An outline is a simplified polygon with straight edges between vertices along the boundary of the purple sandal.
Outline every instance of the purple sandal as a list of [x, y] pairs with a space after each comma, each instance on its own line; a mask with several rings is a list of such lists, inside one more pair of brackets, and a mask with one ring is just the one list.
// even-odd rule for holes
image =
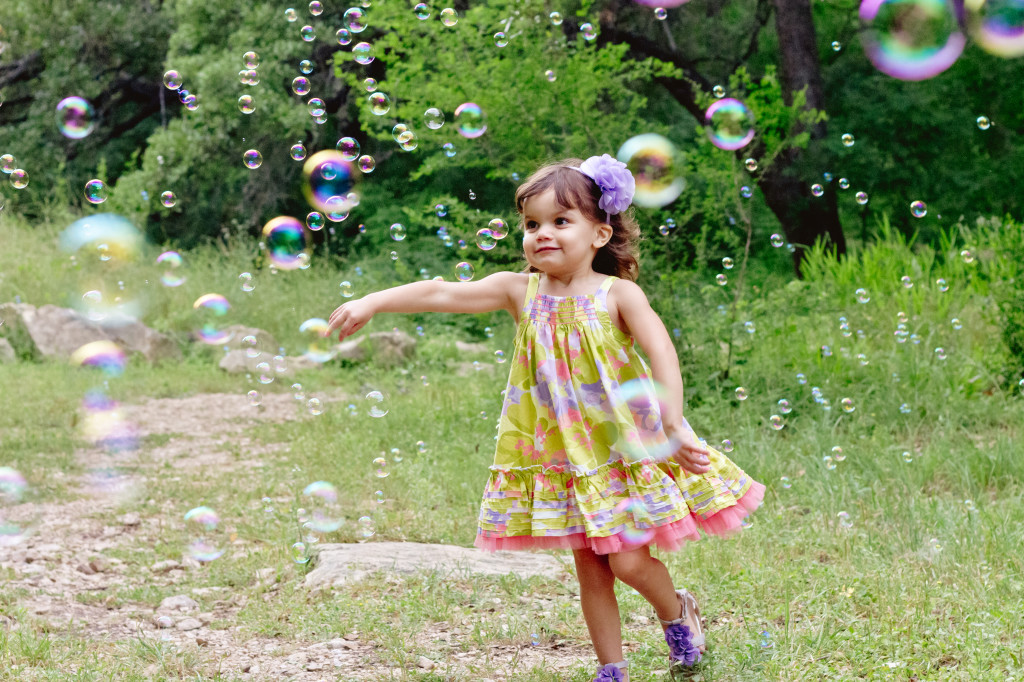
[[628, 682], [628, 663], [624, 661], [623, 662], [607, 664], [600, 668], [593, 682]]
[[[677, 591], [678, 597], [683, 610], [680, 618], [668, 621], [660, 619], [662, 624], [666, 625], [665, 638], [670, 650], [670, 672], [673, 676], [694, 666], [700, 662], [702, 657], [699, 647], [705, 644], [705, 638], [700, 622], [700, 615], [695, 598], [686, 589]], [[696, 632], [691, 631], [690, 627], [685, 625], [689, 613], [693, 613], [693, 621], [696, 625]]]

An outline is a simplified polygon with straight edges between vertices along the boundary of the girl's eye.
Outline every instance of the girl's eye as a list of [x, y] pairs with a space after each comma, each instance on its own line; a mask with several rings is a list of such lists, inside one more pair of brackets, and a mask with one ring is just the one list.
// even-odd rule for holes
[[569, 221], [565, 218], [560, 217], [556, 219], [556, 224], [564, 224], [568, 222]]
[[535, 229], [537, 225], [534, 221], [530, 221], [526, 223], [525, 228], [528, 229], [526, 230]]

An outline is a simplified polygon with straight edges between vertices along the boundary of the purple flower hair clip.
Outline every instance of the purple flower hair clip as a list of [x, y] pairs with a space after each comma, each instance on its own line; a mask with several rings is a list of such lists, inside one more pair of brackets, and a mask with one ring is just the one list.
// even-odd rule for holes
[[625, 211], [631, 204], [635, 191], [635, 180], [625, 164], [607, 154], [600, 156], [593, 156], [585, 160], [577, 169], [582, 173], [593, 180], [602, 192], [599, 202], [599, 208], [605, 211], [608, 217]]

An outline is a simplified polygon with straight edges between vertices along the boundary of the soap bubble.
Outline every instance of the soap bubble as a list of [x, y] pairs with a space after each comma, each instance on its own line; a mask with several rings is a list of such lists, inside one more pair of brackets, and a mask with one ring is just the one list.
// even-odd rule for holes
[[372, 537], [375, 533], [375, 524], [372, 518], [368, 516], [363, 516], [358, 519], [358, 523], [362, 537], [367, 538]]
[[365, 174], [372, 173], [375, 168], [375, 161], [373, 157], [368, 155], [361, 155], [357, 161], [357, 164], [360, 170]]
[[252, 114], [255, 110], [254, 98], [250, 95], [245, 95], [238, 97], [238, 107], [242, 114]]
[[490, 220], [486, 228], [491, 232], [495, 239], [503, 239], [508, 233], [508, 225], [502, 218], [495, 218]]
[[365, 11], [358, 7], [351, 7], [343, 14], [343, 20], [346, 27], [353, 33], [361, 33], [367, 26], [367, 19]]
[[554, 82], [555, 81], [557, 77], [554, 71], [549, 69], [545, 71], [545, 75], [546, 79], [550, 82]]
[[826, 455], [822, 457], [824, 466], [828, 470], [834, 470], [837, 466], [834, 459], [831, 455]]
[[430, 15], [430, 10], [429, 6], [425, 3], [419, 3], [414, 6], [413, 10], [417, 18], [422, 21], [429, 19]]
[[904, 288], [909, 289], [913, 287], [913, 282], [911, 278], [907, 275], [903, 275], [901, 278], [901, 284]]
[[841, 141], [843, 145], [848, 148], [854, 146], [855, 143], [855, 139], [853, 135], [849, 133], [846, 133], [841, 136]]
[[75, 350], [69, 358], [70, 365], [95, 367], [101, 370], [103, 374], [109, 377], [121, 376], [124, 371], [126, 360], [125, 352], [116, 344], [107, 340], [89, 342]]
[[858, 204], [862, 205], [866, 205], [869, 200], [868, 194], [862, 191], [858, 191], [855, 195], [855, 199]]
[[391, 238], [395, 241], [401, 241], [405, 239], [406, 235], [406, 228], [402, 224], [398, 223], [393, 223], [390, 228], [390, 234]]
[[719, 286], [726, 286], [728, 282], [728, 277], [724, 274], [720, 273], [715, 276], [716, 282]]
[[913, 459], [913, 454], [909, 451], [904, 451], [900, 454], [902, 458], [905, 463], [912, 463]]
[[918, 201], [913, 201], [910, 205], [912, 215], [916, 218], [920, 218], [924, 217], [927, 213], [927, 207], [924, 201], [916, 200]]
[[440, 15], [442, 23], [446, 26], [451, 27], [456, 25], [459, 18], [457, 12], [451, 8], [446, 8], [441, 11]]
[[62, 135], [70, 139], [82, 139], [91, 133], [95, 125], [95, 113], [92, 105], [85, 99], [75, 96], [71, 96], [61, 100], [56, 107], [56, 118], [58, 128]]
[[194, 302], [193, 307], [198, 317], [200, 323], [196, 335], [205, 343], [212, 345], [222, 345], [232, 338], [233, 333], [224, 329], [224, 318], [232, 307], [224, 296], [212, 293], [201, 296]]
[[375, 92], [370, 95], [368, 100], [371, 112], [375, 115], [380, 116], [387, 114], [390, 109], [391, 104], [389, 96], [382, 92]]
[[262, 396], [258, 391], [254, 390], [250, 390], [247, 394], [247, 398], [250, 406], [256, 407], [260, 406], [262, 400]]
[[100, 179], [95, 179], [88, 181], [85, 185], [85, 197], [88, 202], [95, 205], [103, 203], [108, 197], [108, 193], [106, 185]]
[[15, 157], [9, 153], [0, 156], [0, 171], [6, 174], [10, 174], [16, 169], [17, 165]]
[[778, 415], [771, 415], [769, 419], [770, 424], [773, 430], [780, 430], [785, 426], [784, 421], [782, 417]]
[[792, 408], [789, 400], [785, 398], [778, 400], [777, 404], [779, 409], [782, 414], [788, 414], [792, 412]]
[[744, 402], [748, 397], [748, 390], [744, 387], [741, 386], [736, 388], [734, 392], [737, 399]]
[[976, 124], [979, 129], [984, 131], [987, 130], [991, 127], [991, 123], [990, 119], [986, 116], [979, 116], [976, 120]]
[[849, 188], [850, 184], [848, 179], [844, 177], [841, 177], [838, 182], [840, 189], [845, 190]]
[[323, 363], [332, 359], [334, 354], [330, 339], [324, 335], [328, 328], [328, 322], [321, 318], [310, 318], [303, 322], [298, 328], [304, 344], [303, 356], [316, 363]]
[[780, 476], [780, 482], [782, 489], [791, 489], [792, 485], [790, 478], [787, 476]]
[[491, 251], [496, 245], [498, 243], [490, 229], [482, 228], [477, 232], [476, 239], [476, 243], [479, 248], [484, 251]]
[[475, 272], [475, 268], [471, 263], [465, 262], [460, 262], [455, 267], [455, 276], [459, 281], [466, 282], [473, 279]]
[[304, 25], [300, 30], [300, 35], [303, 41], [310, 42], [314, 40], [316, 36], [315, 31], [313, 27], [309, 25]]
[[376, 468], [375, 476], [379, 478], [384, 478], [388, 477], [389, 473], [387, 469], [387, 460], [383, 457], [378, 457], [373, 460], [373, 463]]
[[304, 76], [296, 76], [292, 82], [292, 90], [296, 95], [303, 96], [309, 93], [311, 86], [309, 79]]
[[387, 415], [390, 409], [388, 397], [384, 392], [377, 390], [373, 390], [366, 394], [365, 399], [368, 405], [367, 410], [370, 417], [377, 418], [381, 418]]
[[325, 219], [322, 213], [314, 211], [307, 214], [306, 221], [307, 227], [312, 231], [320, 231], [325, 225]]
[[260, 61], [258, 54], [252, 51], [247, 51], [243, 56], [243, 63], [247, 69], [254, 69], [258, 68]]
[[507, 46], [509, 41], [505, 32], [500, 31], [495, 33], [493, 37], [496, 46], [500, 48]]
[[931, 538], [929, 541], [929, 545], [931, 550], [936, 553], [940, 552], [943, 548], [941, 542], [936, 538]]
[[263, 160], [261, 153], [257, 150], [251, 149], [243, 153], [243, 162], [246, 167], [250, 169], [255, 169], [259, 168]]
[[340, 212], [347, 213], [355, 205], [348, 195], [353, 191], [354, 181], [354, 174], [351, 162], [341, 152], [333, 150], [322, 150], [307, 158], [303, 166], [303, 190], [307, 200], [314, 208], [326, 212]]
[[337, 143], [336, 148], [341, 154], [343, 159], [349, 161], [355, 160], [360, 155], [360, 145], [358, 141], [351, 137], [342, 137]]
[[840, 462], [845, 460], [846, 456], [844, 452], [842, 447], [837, 445], [831, 449], [832, 456], [836, 462]]
[[285, 9], [285, 17], [288, 22], [295, 22], [298, 16], [296, 10], [292, 8]]
[[424, 119], [426, 126], [430, 129], [435, 130], [439, 129], [444, 125], [445, 119], [443, 112], [439, 109], [435, 107], [431, 107], [426, 110], [424, 114]]
[[308, 100], [307, 107], [309, 114], [315, 118], [325, 115], [326, 109], [326, 105], [323, 99], [315, 97]]
[[214, 510], [206, 506], [201, 506], [192, 509], [186, 513], [184, 518], [190, 538], [188, 549], [189, 555], [194, 559], [201, 562], [211, 562], [224, 554], [224, 545], [225, 539], [220, 518]]
[[945, 360], [947, 357], [947, 353], [945, 349], [941, 347], [936, 347], [934, 352], [937, 359], [940, 360]]
[[813, 196], [817, 197], [821, 197], [824, 193], [824, 187], [820, 184], [813, 184], [811, 188], [811, 192]]
[[844, 511], [840, 511], [837, 515], [839, 522], [840, 526], [844, 528], [848, 528], [852, 527], [853, 523], [848, 512]]
[[250, 292], [254, 290], [255, 286], [253, 275], [247, 271], [240, 274], [238, 279], [240, 287], [244, 292]]
[[449, 158], [454, 157], [457, 153], [455, 147], [450, 141], [441, 146], [445, 154]]
[[841, 51], [842, 47], [842, 44], [838, 41], [834, 41], [831, 43], [831, 47], [833, 51], [837, 52]]
[[309, 413], [314, 416], [318, 416], [322, 414], [324, 410], [322, 401], [318, 398], [314, 397], [307, 400], [306, 404], [306, 408]]
[[775, 248], [780, 248], [784, 243], [783, 236], [777, 233], [773, 233], [770, 237], [770, 241], [771, 245]]
[[585, 40], [589, 41], [593, 41], [597, 36], [597, 31], [593, 25], [589, 22], [581, 25], [579, 29], [581, 33]]
[[1024, 55], [1024, 7], [1020, 0], [976, 0], [972, 2], [965, 3], [968, 10], [967, 19], [967, 27], [971, 35], [980, 47], [987, 52], [996, 56], [1011, 58]]
[[310, 250], [305, 227], [301, 221], [289, 216], [279, 216], [272, 219], [265, 224], [262, 231], [262, 238], [267, 250], [270, 261], [277, 268], [283, 270], [292, 270], [300, 268], [303, 264], [303, 253], [308, 260]]
[[852, 399], [847, 397], [841, 400], [841, 405], [844, 412], [849, 413], [854, 412], [856, 408]]
[[754, 122], [753, 115], [744, 103], [732, 98], [725, 98], [714, 102], [705, 113], [705, 119], [706, 131], [711, 142], [717, 147], [724, 150], [738, 150], [750, 143], [754, 136]]
[[319, 16], [323, 11], [323, 4], [318, 0], [312, 0], [309, 4], [309, 10], [311, 15], [315, 16]]
[[367, 65], [373, 62], [375, 57], [372, 45], [366, 42], [358, 42], [352, 49], [353, 58], [358, 64]]
[[966, 41], [959, 29], [957, 18], [951, 4], [943, 0], [865, 0], [860, 4], [859, 17], [867, 28], [861, 34], [866, 54], [876, 68], [886, 74], [902, 80], [919, 81], [933, 77], [949, 68], [963, 52]]
[[731, 453], [734, 449], [734, 443], [729, 439], [724, 439], [721, 443], [721, 448], [722, 452], [727, 453]]
[[160, 266], [164, 269], [161, 275], [161, 283], [167, 287], [177, 287], [184, 283], [185, 278], [181, 273], [183, 266], [183, 257], [176, 251], [166, 251], [158, 256], [156, 260], [156, 265]]
[[456, 129], [462, 136], [469, 139], [473, 139], [482, 136], [486, 131], [486, 117], [481, 107], [473, 102], [465, 102], [456, 108], [454, 114]]
[[865, 304], [870, 301], [870, 296], [868, 291], [864, 288], [858, 288], [855, 292], [856, 299], [858, 303]]
[[293, 561], [298, 564], [305, 564], [309, 562], [310, 556], [306, 544], [301, 541], [299, 541], [292, 544], [289, 549], [289, 553]]
[[612, 528], [617, 531], [625, 544], [638, 546], [647, 544], [654, 536], [654, 520], [643, 498], [637, 497], [630, 497], [621, 501], [613, 508], [611, 522]]
[[317, 481], [306, 486], [302, 492], [300, 503], [308, 510], [309, 520], [308, 525], [311, 530], [320, 533], [326, 533], [338, 530], [343, 523], [342, 513], [337, 489], [331, 483], [324, 481]]
[[160, 200], [162, 205], [167, 208], [170, 208], [176, 205], [176, 196], [174, 192], [170, 191], [163, 191], [160, 196]]
[[724, 97], [726, 93], [725, 88], [720, 85], [715, 85], [712, 89], [712, 93], [715, 98], [720, 99]]
[[178, 90], [183, 83], [181, 75], [175, 70], [167, 70], [163, 76], [163, 82], [166, 88], [172, 90]]
[[682, 176], [683, 160], [675, 145], [663, 136], [653, 133], [646, 133], [628, 139], [618, 150], [616, 156], [619, 161], [625, 163], [635, 179], [636, 188], [633, 201], [636, 205], [647, 208], [664, 206], [675, 200], [687, 186]]

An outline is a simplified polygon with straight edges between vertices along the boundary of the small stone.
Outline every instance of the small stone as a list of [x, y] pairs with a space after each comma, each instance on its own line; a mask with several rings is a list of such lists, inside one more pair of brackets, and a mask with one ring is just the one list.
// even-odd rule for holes
[[150, 571], [154, 573], [165, 573], [171, 570], [180, 568], [181, 567], [180, 563], [171, 559], [160, 561], [150, 566]]
[[327, 648], [333, 650], [345, 649], [349, 650], [357, 648], [357, 643], [340, 638], [335, 638], [326, 643]]
[[209, 645], [209, 640], [206, 636], [198, 635], [195, 640], [197, 645], [205, 647]]
[[189, 631], [198, 629], [202, 627], [202, 623], [196, 618], [185, 618], [177, 622], [176, 627], [178, 630], [185, 631]]
[[430, 659], [422, 655], [417, 658], [417, 662], [416, 664], [418, 668], [426, 670], [432, 670], [437, 664]]
[[110, 562], [106, 557], [98, 555], [89, 559], [88, 565], [95, 573], [102, 573], [108, 571], [110, 567]]
[[75, 568], [80, 572], [86, 575], [92, 575], [96, 573], [96, 570], [88, 563], [82, 563]]
[[127, 527], [132, 527], [139, 526], [141, 522], [141, 516], [136, 512], [129, 512], [119, 517], [118, 522]]
[[197, 602], [186, 595], [176, 595], [163, 599], [158, 609], [161, 611], [171, 610], [184, 611], [191, 611], [200, 609]]
[[317, 661], [311, 661], [306, 664], [305, 669], [307, 671], [319, 671], [323, 670], [324, 666], [321, 662]]

